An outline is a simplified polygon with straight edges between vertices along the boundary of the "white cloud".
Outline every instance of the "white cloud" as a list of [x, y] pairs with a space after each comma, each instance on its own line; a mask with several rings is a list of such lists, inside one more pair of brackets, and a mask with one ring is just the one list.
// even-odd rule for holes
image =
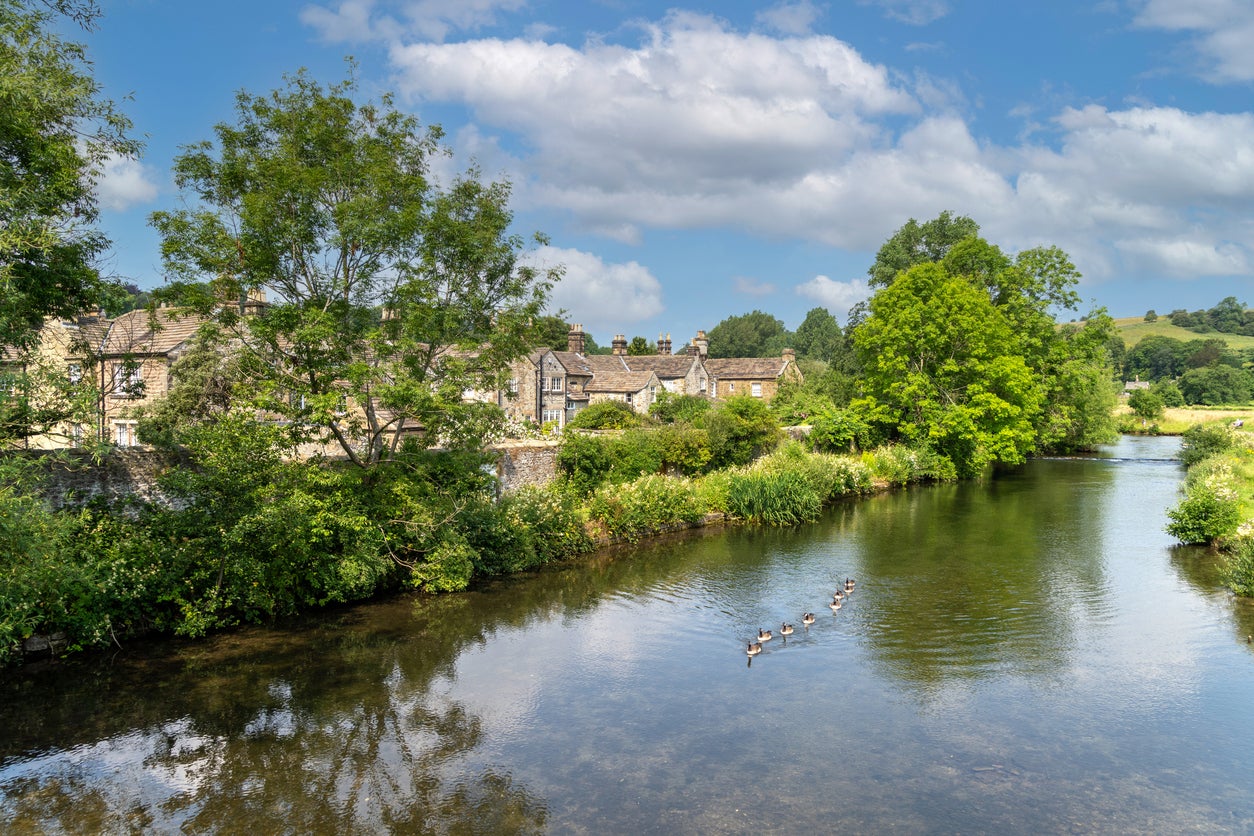
[[564, 264], [564, 275], [551, 292], [550, 310], [565, 309], [568, 320], [584, 324], [586, 329], [595, 332], [622, 328], [624, 324], [644, 320], [659, 314], [664, 310], [661, 284], [648, 269], [634, 261], [616, 264], [606, 263], [596, 255], [578, 250], [544, 246], [529, 256], [528, 262], [544, 268]]
[[526, 149], [508, 163], [523, 205], [565, 210], [583, 230], [635, 244], [647, 229], [733, 229], [772, 239], [812, 241], [870, 253], [909, 217], [927, 220], [946, 208], [978, 219], [988, 237], [1011, 250], [1052, 242], [1064, 248], [1091, 279], [1133, 268], [1148, 275], [1229, 271], [1254, 260], [1254, 135], [1254, 113], [1200, 113], [1150, 106], [1113, 110], [1096, 105], [1031, 116], [1034, 128], [1014, 144], [1000, 145], [976, 138], [962, 116], [963, 92], [949, 81], [917, 76], [909, 88], [904, 76], [869, 63], [847, 44], [828, 36], [780, 37], [734, 31], [712, 18], [676, 13], [647, 26], [638, 46], [592, 42], [579, 47], [535, 41], [486, 39], [392, 47], [401, 92], [414, 99], [464, 104], [475, 114], [477, 141], [489, 147]]
[[1254, 80], [1254, 49], [1249, 48], [1254, 41], [1254, 5], [1247, 0], [1141, 0], [1133, 22], [1140, 27], [1197, 33], [1190, 43], [1202, 63], [1201, 74], [1216, 82], [1246, 82]]
[[391, 13], [377, 12], [378, 0], [341, 0], [338, 6], [331, 8], [315, 5], [306, 6], [299, 15], [302, 22], [318, 30], [323, 39], [332, 42], [363, 42], [373, 40], [392, 40], [403, 35], [413, 35], [426, 39], [441, 41], [454, 31], [476, 30], [498, 23], [498, 13], [518, 11], [526, 6], [526, 0], [413, 0], [386, 2], [382, 5], [394, 8]]
[[872, 5], [882, 7], [888, 17], [912, 25], [925, 25], [945, 16], [949, 11], [949, 4], [943, 0], [858, 0], [863, 5]]
[[151, 177], [151, 170], [133, 158], [111, 155], [104, 162], [101, 174], [97, 181], [96, 192], [100, 205], [110, 210], [121, 211], [127, 209], [134, 205], [152, 201], [157, 197], [158, 189]]
[[802, 35], [809, 34], [813, 25], [821, 15], [821, 10], [808, 0], [800, 0], [800, 2], [783, 2], [755, 13], [755, 22], [760, 25], [786, 35]]
[[796, 287], [796, 294], [816, 301], [835, 316], [843, 319], [851, 307], [858, 302], [868, 299], [872, 292], [864, 279], [852, 279], [846, 282], [836, 281], [824, 275], [817, 275], [812, 279]]
[[774, 284], [767, 282], [762, 282], [752, 278], [742, 276], [738, 276], [733, 279], [733, 285], [735, 292], [752, 296], [764, 296], [769, 295], [775, 292], [776, 288]]

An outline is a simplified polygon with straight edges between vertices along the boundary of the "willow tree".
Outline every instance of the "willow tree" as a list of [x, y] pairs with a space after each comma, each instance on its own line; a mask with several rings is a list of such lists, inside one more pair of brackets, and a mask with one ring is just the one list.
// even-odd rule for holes
[[525, 240], [511, 231], [510, 184], [484, 181], [474, 169], [442, 188], [431, 181], [431, 157], [444, 152], [439, 127], [423, 128], [385, 95], [377, 102], [358, 103], [351, 79], [325, 89], [302, 71], [267, 96], [238, 93], [235, 123], [215, 126], [216, 140], [188, 146], [175, 162], [175, 180], [188, 196], [190, 208], [152, 215], [175, 291], [218, 320], [242, 354], [241, 369], [257, 396], [253, 406], [286, 421], [300, 441], [316, 438], [335, 443], [351, 461], [367, 469], [391, 457], [406, 435], [444, 443], [475, 442], [491, 432], [501, 413], [494, 406], [463, 401], [464, 391], [500, 388], [508, 362], [526, 352], [557, 270], [542, 274], [523, 264]]

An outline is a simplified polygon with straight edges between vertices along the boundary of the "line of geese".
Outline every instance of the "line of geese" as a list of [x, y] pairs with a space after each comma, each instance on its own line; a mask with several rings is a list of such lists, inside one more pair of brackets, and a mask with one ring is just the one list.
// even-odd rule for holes
[[[841, 608], [843, 599], [851, 595], [854, 590], [856, 583], [852, 578], [846, 578], [843, 584], [843, 589], [837, 589], [829, 606], [834, 614]], [[772, 639], [774, 635], [772, 631], [759, 628], [757, 641], [748, 641], [746, 654], [751, 657], [761, 653], [763, 649], [763, 643]], [[779, 631], [781, 635], [786, 637], [794, 633], [794, 626], [784, 621]], [[815, 622], [816, 618], [813, 612], [805, 612], [802, 617], [802, 623], [807, 627]]]

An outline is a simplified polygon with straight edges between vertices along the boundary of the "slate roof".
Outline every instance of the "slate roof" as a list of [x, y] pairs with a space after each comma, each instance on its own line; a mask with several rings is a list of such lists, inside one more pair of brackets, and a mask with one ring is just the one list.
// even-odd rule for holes
[[593, 370], [589, 365], [585, 356], [575, 352], [565, 351], [552, 351], [551, 353], [566, 370], [568, 374], [585, 376], [589, 376], [593, 374]]
[[628, 356], [623, 358], [630, 369], [634, 371], [654, 371], [660, 379], [676, 379], [686, 377], [697, 360], [696, 356], [686, 355], [644, 355], [642, 356]]
[[762, 380], [779, 378], [786, 367], [787, 361], [780, 357], [771, 358], [730, 358], [708, 359], [704, 362], [709, 376], [722, 380], [733, 379], [755, 379]]
[[[109, 328], [104, 347], [104, 354], [111, 355], [134, 353], [143, 354], [167, 354], [189, 340], [206, 320], [202, 317], [181, 309], [164, 308], [151, 312], [145, 309], [130, 311], [113, 320]], [[158, 327], [154, 329], [154, 320]]]
[[652, 382], [658, 380], [653, 372], [633, 371], [598, 371], [585, 388], [585, 392], [614, 393], [635, 393], [647, 388]]

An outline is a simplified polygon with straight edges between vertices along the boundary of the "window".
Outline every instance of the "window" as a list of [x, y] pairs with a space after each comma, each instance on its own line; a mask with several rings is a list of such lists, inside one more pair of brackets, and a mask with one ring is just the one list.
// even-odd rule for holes
[[542, 423], [555, 422], [561, 425], [562, 421], [563, 411], [562, 409], [544, 409], [542, 413]]
[[70, 384], [77, 384], [81, 382], [82, 378], [82, 368], [80, 364], [76, 363], [70, 363], [67, 368], [67, 377]]
[[728, 386], [728, 390], [729, 394], [734, 393], [735, 389], [734, 386], [735, 386], [734, 382], [729, 382]]
[[81, 447], [84, 436], [84, 427], [80, 422], [72, 424], [70, 433], [72, 445], [76, 447]]
[[625, 396], [625, 402], [630, 405], [633, 404], [633, 394], [628, 392]]
[[114, 397], [140, 397], [143, 393], [144, 385], [140, 365], [135, 363], [119, 363], [114, 365], [112, 375], [113, 391]]
[[545, 379], [547, 384], [546, 387], [547, 391], [558, 392], [563, 391], [563, 377], [549, 377]]
[[717, 397], [718, 393], [718, 389], [717, 380], [710, 382], [710, 391], [711, 397]]
[[131, 447], [136, 445], [136, 439], [135, 434], [136, 422], [132, 421], [116, 421], [114, 424], [114, 433], [115, 443], [120, 447]]
[[519, 382], [518, 378], [511, 378], [508, 382], [508, 393], [512, 396], [517, 396], [519, 389]]
[[751, 393], [753, 397], [762, 397], [762, 384], [759, 382], [753, 382], [751, 385]]

